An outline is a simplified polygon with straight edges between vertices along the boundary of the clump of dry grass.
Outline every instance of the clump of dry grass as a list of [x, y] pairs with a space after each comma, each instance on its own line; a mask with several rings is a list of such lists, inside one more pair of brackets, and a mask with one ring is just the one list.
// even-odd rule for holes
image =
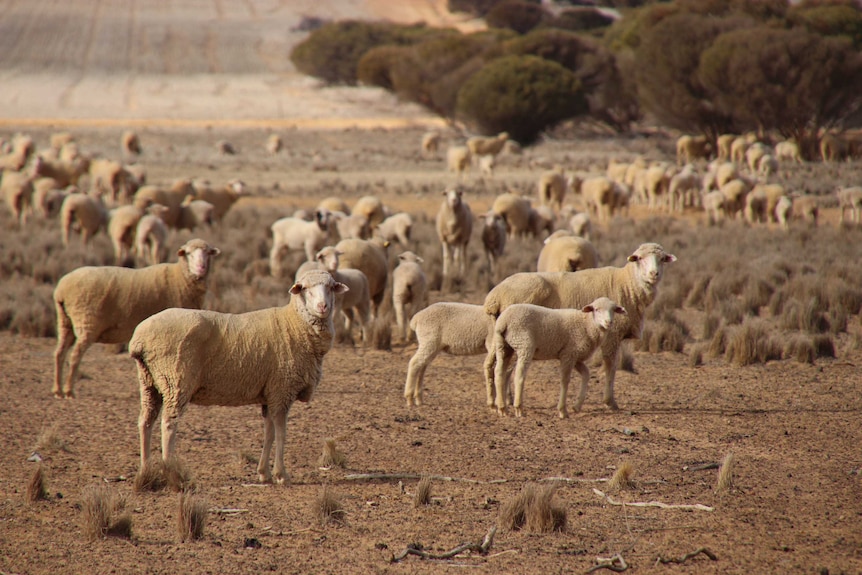
[[167, 484], [161, 459], [155, 458], [151, 458], [144, 467], [139, 470], [134, 480], [133, 487], [136, 492], [154, 491], [160, 491], [165, 488]]
[[126, 501], [115, 491], [104, 484], [94, 484], [84, 489], [81, 502], [83, 530], [89, 541], [108, 536], [131, 538], [132, 519], [131, 514], [125, 511]]
[[756, 363], [765, 363], [770, 360], [781, 359], [782, 345], [770, 335], [770, 331], [767, 325], [763, 320], [751, 319], [744, 322], [742, 326], [735, 328], [728, 339], [725, 356], [730, 363], [737, 366], [744, 366]]
[[723, 326], [717, 330], [711, 339], [707, 351], [707, 358], [714, 359], [724, 354], [726, 351], [729, 338], [729, 328]]
[[636, 373], [634, 355], [631, 348], [631, 345], [627, 339], [620, 347], [618, 362], [618, 368], [619, 370], [631, 373]]
[[521, 529], [535, 533], [546, 533], [565, 530], [567, 522], [567, 513], [564, 507], [553, 506], [553, 497], [558, 486], [554, 484], [543, 486], [531, 483], [526, 485], [514, 498], [503, 505], [500, 510], [500, 522], [506, 528], [514, 530]]
[[315, 513], [320, 524], [323, 526], [331, 522], [340, 524], [344, 522], [346, 515], [345, 511], [339, 497], [328, 486], [324, 486], [319, 495], [315, 500], [314, 505]]
[[36, 449], [48, 452], [71, 452], [68, 443], [60, 430], [59, 423], [54, 423], [53, 425], [42, 430], [37, 438]]
[[685, 325], [670, 314], [666, 319], [658, 321], [651, 326], [645, 329], [641, 339], [641, 346], [651, 353], [659, 353], [665, 351], [682, 352], [686, 342], [688, 331]]
[[608, 489], [611, 491], [619, 491], [627, 489], [632, 489], [636, 486], [633, 478], [634, 466], [628, 461], [624, 461], [619, 466], [614, 473], [611, 479], [608, 483]]
[[38, 501], [48, 499], [48, 494], [46, 486], [46, 475], [42, 465], [40, 464], [36, 469], [27, 485], [26, 494], [28, 502], [34, 503]]
[[430, 478], [426, 476], [421, 478], [417, 485], [414, 497], [414, 507], [420, 507], [428, 505], [431, 503], [432, 491], [432, 482]]
[[197, 486], [191, 469], [178, 457], [173, 456], [164, 462], [164, 473], [166, 482], [168, 487], [175, 492], [194, 491]]
[[704, 314], [701, 340], [708, 340], [712, 338], [720, 327], [721, 327], [722, 323], [721, 317], [716, 314], [710, 313]]
[[392, 334], [391, 319], [388, 315], [382, 315], [373, 319], [371, 326], [371, 342], [374, 349], [385, 351], [391, 351]]
[[703, 364], [703, 360], [705, 345], [703, 344], [697, 344], [692, 346], [689, 350], [688, 357], [688, 365], [693, 368], [701, 366]]
[[735, 457], [731, 451], [725, 457], [719, 468], [716, 491], [722, 492], [730, 490], [733, 486], [733, 474], [735, 463]]
[[344, 453], [339, 450], [336, 445], [336, 440], [332, 438], [328, 438], [324, 440], [323, 451], [318, 461], [318, 466], [322, 468], [340, 467], [344, 467], [346, 463], [346, 457]]
[[246, 450], [241, 450], [237, 452], [237, 461], [240, 466], [243, 467], [247, 465], [252, 465], [256, 466], [258, 463], [258, 457], [254, 454]]
[[179, 506], [177, 518], [177, 529], [179, 537], [182, 542], [202, 539], [207, 522], [208, 512], [206, 503], [194, 493], [183, 491], [179, 496]]

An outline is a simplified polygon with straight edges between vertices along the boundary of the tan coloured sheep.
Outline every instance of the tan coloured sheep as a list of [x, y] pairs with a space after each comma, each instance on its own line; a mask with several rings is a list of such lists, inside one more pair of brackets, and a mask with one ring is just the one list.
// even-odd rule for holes
[[144, 215], [144, 210], [134, 205], [125, 205], [114, 209], [109, 212], [107, 231], [113, 245], [116, 265], [123, 265], [126, 261], [135, 242], [135, 234], [139, 221]]
[[862, 186], [854, 186], [852, 187], [841, 188], [836, 192], [841, 212], [840, 222], [845, 222], [845, 215], [848, 210], [851, 212], [851, 221], [859, 225], [862, 214]]
[[387, 216], [385, 207], [382, 201], [376, 196], [370, 195], [361, 197], [354, 204], [353, 209], [348, 212], [351, 215], [357, 215], [364, 216], [367, 220], [373, 231]]
[[33, 186], [33, 179], [29, 174], [12, 171], [3, 171], [0, 181], [0, 190], [8, 207], [14, 218], [18, 227], [25, 225], [28, 215], [32, 210]]
[[121, 147], [122, 153], [128, 156], [136, 156], [142, 154], [143, 151], [138, 134], [131, 130], [125, 130], [121, 136]]
[[737, 136], [734, 134], [722, 134], [717, 137], [716, 145], [717, 149], [717, 159], [721, 161], [729, 161], [732, 157], [732, 145]]
[[684, 135], [678, 138], [676, 146], [677, 158], [677, 165], [682, 166], [686, 164], [693, 163], [699, 160], [704, 160], [708, 159], [711, 152], [712, 146], [706, 137], [702, 135], [694, 136], [688, 135]]
[[509, 192], [498, 195], [495, 199], [492, 205], [492, 211], [503, 219], [510, 239], [519, 236], [524, 236], [531, 233], [530, 216], [532, 209], [529, 200], [514, 193]]
[[124, 201], [128, 199], [128, 194], [125, 189], [126, 184], [125, 177], [127, 173], [125, 169], [121, 163], [113, 160], [98, 158], [90, 161], [89, 171], [91, 187], [104, 195], [108, 200], [109, 204], [113, 205], [120, 201]]
[[380, 238], [371, 238], [370, 240], [352, 239], [341, 240], [335, 247], [340, 253], [338, 262], [339, 270], [348, 268], [362, 271], [367, 278], [372, 307], [372, 313], [374, 317], [378, 317], [379, 308], [385, 296], [385, 292], [388, 282], [389, 269], [388, 262], [388, 248], [390, 243]]
[[321, 269], [328, 271], [334, 280], [345, 285], [350, 289], [336, 296], [337, 308], [345, 318], [345, 331], [351, 335], [354, 322], [359, 324], [361, 331], [361, 336], [364, 343], [368, 342], [371, 317], [371, 303], [369, 287], [367, 276], [360, 270], [346, 267], [339, 269], [339, 259], [344, 254], [332, 246], [326, 246], [316, 254], [317, 262], [305, 262], [296, 273], [297, 281], [304, 272], [302, 268], [313, 263], [317, 263]]
[[591, 242], [583, 238], [572, 235], [569, 231], [563, 230], [554, 233], [545, 240], [543, 247], [538, 256], [537, 267], [538, 272], [569, 272], [598, 267], [598, 253]]
[[469, 206], [463, 199], [463, 191], [459, 188], [451, 188], [443, 192], [445, 198], [441, 205], [436, 217], [436, 226], [437, 234], [442, 246], [442, 273], [444, 286], [449, 286], [453, 277], [463, 278], [466, 267], [466, 251], [471, 237], [473, 220], [472, 213]]
[[193, 182], [193, 186], [196, 199], [206, 201], [213, 205], [212, 221], [216, 222], [220, 222], [235, 203], [247, 195], [246, 186], [242, 180], [236, 179], [232, 179], [220, 188], [214, 188], [207, 184]]
[[490, 209], [489, 211], [478, 216], [482, 221], [482, 229], [481, 236], [483, 244], [483, 248], [486, 258], [488, 264], [490, 277], [492, 282], [496, 282], [498, 277], [498, 261], [505, 249], [506, 241], [506, 228], [504, 218]]
[[786, 140], [778, 143], [775, 146], [775, 157], [779, 160], [783, 161], [785, 160], [792, 161], [798, 164], [803, 162], [799, 144], [794, 140]]
[[275, 155], [279, 153], [283, 148], [283, 143], [281, 137], [277, 134], [270, 134], [267, 138], [265, 144], [265, 148], [267, 152], [271, 155]]
[[161, 217], [169, 210], [160, 204], [153, 204], [147, 208], [147, 212], [138, 223], [135, 234], [135, 243], [137, 256], [147, 265], [153, 265], [165, 262], [167, 257], [166, 243], [168, 235], [168, 228]]
[[60, 212], [60, 218], [62, 230], [62, 238], [64, 246], [69, 246], [72, 230], [80, 232], [82, 242], [85, 246], [91, 237], [101, 229], [107, 227], [108, 212], [102, 200], [101, 196], [97, 194], [71, 193], [63, 201]]
[[471, 160], [470, 150], [465, 146], [452, 146], [447, 149], [447, 170], [458, 175], [459, 179], [469, 169]]
[[[54, 354], [54, 379], [53, 394], [57, 397], [74, 398], [74, 386], [83, 354], [94, 343], [127, 343], [137, 325], [146, 318], [162, 310], [173, 307], [201, 308], [207, 289], [207, 278], [212, 266], [212, 259], [221, 252], [201, 239], [191, 239], [177, 251], [179, 259], [176, 263], [156, 265], [141, 269], [132, 269], [108, 266], [88, 266], [77, 268], [62, 277], [55, 288], [53, 296], [57, 317], [58, 342]], [[69, 371], [63, 383], [63, 367], [70, 348]]]
[[[288, 305], [240, 314], [223, 314], [211, 311], [172, 309], [159, 313], [142, 322], [136, 329], [129, 345], [130, 355], [137, 362], [141, 401], [139, 422], [141, 469], [145, 468], [149, 460], [152, 427], [162, 411], [162, 457], [167, 461], [174, 453], [179, 419], [189, 404], [231, 406], [261, 404], [264, 421], [264, 442], [257, 469], [260, 481], [282, 484], [290, 480], [284, 464], [284, 450], [287, 414], [294, 401], [309, 402], [321, 379], [324, 355], [331, 349], [334, 330], [332, 316], [336, 295], [347, 290], [346, 286], [337, 282], [326, 271], [310, 271], [290, 288], [291, 297]], [[273, 470], [268, 469], [273, 442], [275, 446]]]
[[335, 196], [330, 196], [320, 201], [316, 208], [320, 210], [325, 209], [331, 212], [341, 212], [347, 215], [351, 215], [351, 210], [347, 203], [342, 198]]
[[554, 211], [559, 212], [562, 208], [569, 182], [566, 178], [562, 168], [559, 167], [552, 171], [541, 174], [538, 181], [537, 190], [539, 205], [551, 207]]
[[409, 342], [414, 332], [409, 327], [409, 322], [416, 313], [428, 305], [428, 283], [425, 274], [420, 265], [424, 260], [412, 251], [405, 251], [398, 256], [399, 263], [392, 273], [393, 282], [392, 297], [396, 318], [396, 323], [402, 342]]
[[61, 186], [77, 185], [79, 180], [84, 174], [88, 173], [90, 163], [90, 159], [86, 157], [81, 157], [69, 162], [47, 160], [37, 155], [31, 168], [31, 174], [35, 177], [50, 177], [58, 181]]
[[409, 247], [413, 225], [413, 218], [409, 213], [403, 212], [399, 212], [388, 217], [379, 225], [375, 231], [375, 235], [387, 241], [392, 242], [397, 241], [405, 249]]
[[174, 229], [178, 226], [182, 210], [182, 204], [188, 196], [194, 197], [195, 193], [191, 180], [183, 178], [174, 181], [170, 187], [166, 188], [154, 185], [144, 185], [137, 190], [134, 196], [134, 203], [143, 209], [150, 204], [157, 203], [166, 206], [168, 210], [163, 219], [167, 226]]
[[438, 151], [441, 139], [440, 133], [436, 131], [430, 131], [423, 134], [421, 140], [421, 150], [423, 154], [434, 155]]
[[471, 155], [477, 158], [483, 156], [490, 155], [495, 156], [501, 152], [505, 143], [509, 137], [508, 133], [502, 132], [493, 137], [474, 136], [467, 139], [466, 145]]

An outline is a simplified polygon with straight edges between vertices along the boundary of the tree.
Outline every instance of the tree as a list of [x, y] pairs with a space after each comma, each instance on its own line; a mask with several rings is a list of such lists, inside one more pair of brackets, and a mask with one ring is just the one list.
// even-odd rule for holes
[[803, 26], [810, 31], [826, 36], [847, 36], [851, 38], [856, 48], [862, 48], [862, 6], [851, 0], [846, 2], [808, 2], [797, 5], [788, 10], [787, 19], [791, 25]]

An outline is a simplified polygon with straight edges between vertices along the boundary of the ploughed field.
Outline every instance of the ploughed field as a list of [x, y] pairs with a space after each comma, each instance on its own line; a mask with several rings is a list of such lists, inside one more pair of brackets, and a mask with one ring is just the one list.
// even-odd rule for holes
[[[481, 357], [439, 356], [426, 371], [425, 405], [408, 409], [402, 396], [407, 363], [415, 347], [391, 335], [391, 350], [339, 341], [325, 358], [323, 379], [310, 404], [295, 404], [288, 421], [286, 463], [292, 480], [288, 486], [258, 485], [255, 470], [263, 429], [259, 408], [190, 407], [180, 421], [178, 451], [210, 513], [201, 540], [182, 543], [176, 529], [180, 496], [171, 491], [136, 492], [132, 485], [138, 466], [138, 390], [134, 362], [112, 347], [96, 345], [84, 356], [76, 400], [55, 400], [50, 393], [54, 347], [51, 291], [59, 276], [80, 265], [112, 261], [110, 242], [102, 233], [87, 247], [62, 248], [58, 221], [35, 218], [19, 231], [5, 208], [0, 213], [0, 422], [0, 571], [7, 573], [89, 572], [292, 573], [427, 573], [459, 568], [488, 573], [586, 572], [601, 557], [622, 556], [632, 573], [861, 572], [862, 558], [860, 452], [860, 246], [862, 232], [851, 225], [841, 225], [829, 187], [858, 180], [859, 168], [851, 164], [784, 166], [777, 179], [789, 187], [824, 193], [820, 227], [794, 222], [789, 231], [732, 222], [710, 227], [696, 210], [674, 217], [637, 206], [595, 231], [593, 241], [604, 264], [620, 266], [640, 242], [657, 241], [679, 258], [667, 268], [640, 342], [628, 348], [616, 383], [617, 413], [601, 405], [601, 369], [594, 367], [585, 408], [565, 421], [557, 418], [558, 371], [555, 362], [534, 362], [527, 379], [524, 418], [501, 417], [486, 407]], [[490, 284], [476, 225], [465, 279], [450, 292], [440, 292], [441, 257], [432, 222], [446, 185], [456, 182], [439, 157], [424, 157], [419, 150], [420, 130], [280, 131], [286, 150], [273, 157], [264, 152], [265, 129], [199, 130], [155, 127], [139, 129], [149, 181], [166, 183], [177, 177], [205, 177], [217, 185], [239, 176], [253, 191], [212, 229], [170, 233], [171, 251], [195, 235], [221, 248], [205, 307], [236, 313], [286, 303], [290, 279], [268, 276], [269, 224], [330, 195], [341, 195], [349, 204], [367, 193], [417, 217], [412, 249], [424, 257], [433, 301], [481, 302]], [[657, 137], [609, 138], [561, 133], [519, 156], [501, 156], [493, 178], [466, 177], [465, 198], [476, 214], [488, 208], [494, 196], [511, 188], [532, 194], [542, 166], [603, 170], [610, 159], [669, 158], [673, 140]], [[552, 504], [566, 511], [565, 529], [547, 534], [508, 529], [499, 513], [529, 483], [549, 484], [558, 481]], [[123, 497], [131, 519], [131, 538], [86, 539], [83, 526], [83, 492], [97, 483]], [[120, 127], [72, 128], [85, 152], [118, 158]], [[540, 239], [510, 241], [501, 266], [505, 274], [530, 270], [541, 246]], [[469, 551], [450, 559], [391, 558], [411, 545], [436, 555], [481, 538], [500, 524], [486, 555]], [[39, 465], [32, 454], [40, 456], [49, 499], [28, 503], [27, 485]], [[328, 437], [346, 457], [345, 466], [322, 468], [318, 462]], [[323, 489], [344, 508], [340, 521], [320, 522]], [[622, 465], [631, 465], [634, 486], [612, 491], [606, 481]], [[733, 486], [717, 491], [718, 464], [733, 453]], [[432, 476], [430, 505], [413, 505], [419, 476]], [[237, 156], [220, 156], [212, 145], [222, 138], [235, 144]], [[703, 548], [716, 555], [716, 562], [701, 553], [678, 564], [661, 564]], [[596, 488], [618, 502], [656, 502], [684, 508], [611, 504]], [[44, 147], [51, 129], [24, 127]], [[290, 256], [285, 266], [294, 270], [301, 258]], [[393, 323], [391, 307], [382, 314]]]

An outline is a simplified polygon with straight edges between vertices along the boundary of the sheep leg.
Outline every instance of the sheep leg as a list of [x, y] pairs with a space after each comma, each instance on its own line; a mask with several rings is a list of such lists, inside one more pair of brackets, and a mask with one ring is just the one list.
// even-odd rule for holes
[[161, 420], [161, 433], [162, 455], [163, 461], [168, 461], [173, 455], [175, 451], [176, 441], [176, 434], [178, 427], [178, 422], [180, 414], [176, 406], [173, 405], [164, 407]]
[[79, 368], [80, 362], [84, 354], [92, 343], [85, 333], [78, 337], [72, 348], [69, 358], [69, 369], [63, 390], [63, 393], [66, 398], [74, 398], [74, 384], [78, 377]]
[[272, 477], [269, 468], [269, 462], [270, 452], [273, 444], [275, 433], [273, 422], [268, 414], [268, 405], [262, 405], [262, 414], [264, 421], [264, 441], [261, 456], [260, 456], [257, 469], [260, 483], [271, 483]]
[[401, 336], [402, 342], [407, 343], [406, 332], [407, 334], [407, 327], [405, 321], [406, 309], [405, 311], [406, 304], [400, 297], [394, 300], [394, 309], [396, 317], [396, 323], [398, 332]]
[[443, 285], [446, 286], [449, 281], [451, 261], [450, 261], [452, 256], [451, 251], [451, 247], [445, 241], [442, 245], [442, 255], [443, 259], [442, 266]]
[[[162, 396], [154, 386], [142, 383], [140, 392], [141, 396], [141, 410], [138, 424], [139, 428], [140, 448], [141, 469], [144, 469], [149, 459], [151, 451], [151, 436], [153, 427], [161, 411], [163, 400]], [[141, 379], [149, 377], [149, 373], [143, 368], [139, 366], [139, 376]]]
[[558, 414], [561, 419], [569, 418], [566, 406], [567, 393], [573, 368], [572, 363], [568, 360], [562, 359], [560, 365], [561, 377], [560, 394], [558, 402]]
[[614, 397], [614, 383], [619, 351], [617, 346], [614, 346], [613, 349], [604, 350], [603, 357], [603, 365], [605, 376], [604, 403], [613, 410], [619, 409]]
[[494, 382], [496, 395], [494, 401], [497, 408], [497, 413], [502, 416], [506, 414], [507, 372], [507, 362], [511, 359], [512, 352], [501, 336], [497, 335], [495, 338], [495, 347], [494, 351], [496, 358], [496, 364], [494, 367]]
[[282, 245], [274, 244], [270, 252], [269, 261], [270, 268], [270, 272], [272, 276], [278, 278], [281, 274], [280, 256]]
[[516, 417], [523, 417], [523, 412], [521, 408], [523, 391], [526, 375], [533, 355], [532, 350], [529, 351], [525, 350], [518, 353], [518, 357], [515, 369], [514, 378], [514, 396], [513, 405]]
[[58, 398], [63, 398], [64, 394], [61, 390], [61, 386], [63, 367], [69, 350], [73, 344], [75, 339], [71, 322], [59, 302], [57, 306], [58, 326], [57, 330], [58, 334], [58, 342], [54, 352], [54, 383], [52, 391], [54, 396]]
[[407, 402], [407, 406], [415, 405], [418, 406], [422, 405], [422, 391], [425, 371], [427, 367], [433, 360], [439, 352], [427, 347], [420, 346], [410, 360], [408, 366], [408, 371], [405, 385], [404, 396]]
[[495, 379], [496, 353], [493, 347], [487, 354], [486, 358], [483, 365], [486, 385], [487, 405], [488, 407], [493, 409], [495, 405]]
[[281, 485], [289, 481], [289, 477], [286, 471], [284, 463], [284, 450], [286, 435], [286, 424], [287, 412], [281, 408], [271, 413], [270, 417], [271, 423], [274, 427], [275, 442], [274, 465], [274, 478], [276, 483]]
[[576, 412], [580, 411], [585, 400], [587, 392], [590, 374], [589, 369], [584, 362], [580, 362], [575, 365], [575, 368], [581, 376], [581, 387], [578, 399], [575, 405], [575, 410]]

